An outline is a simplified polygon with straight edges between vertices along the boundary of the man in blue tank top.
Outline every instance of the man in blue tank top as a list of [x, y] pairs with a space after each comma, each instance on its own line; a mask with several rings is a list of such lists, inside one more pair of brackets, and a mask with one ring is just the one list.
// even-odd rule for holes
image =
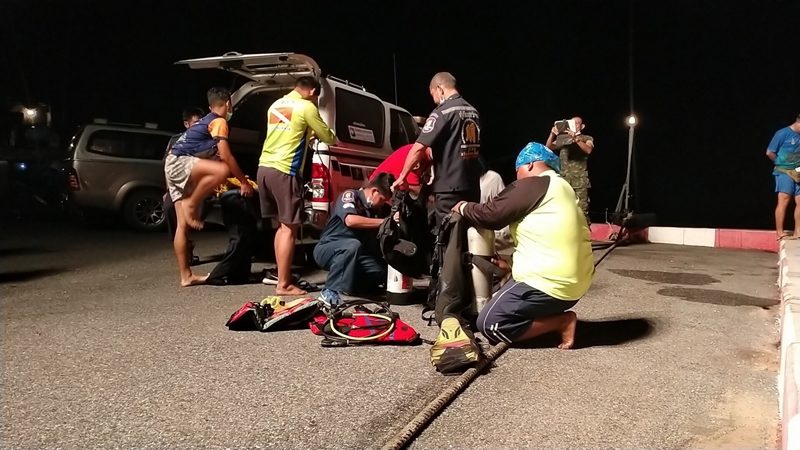
[[775, 219], [776, 231], [778, 240], [793, 236], [784, 231], [785, 214], [791, 199], [795, 198], [794, 220], [795, 224], [793, 238], [800, 238], [800, 208], [796, 205], [800, 204], [800, 173], [796, 169], [800, 168], [800, 115], [798, 115], [794, 123], [777, 131], [771, 141], [766, 152], [767, 157], [775, 164], [773, 172], [775, 180], [775, 191], [777, 195], [777, 203], [775, 211]]
[[210, 113], [192, 125], [187, 130], [175, 143], [166, 158], [164, 168], [168, 192], [175, 205], [178, 222], [173, 243], [180, 273], [181, 287], [205, 283], [206, 277], [192, 274], [187, 254], [189, 228], [201, 229], [203, 224], [199, 217], [199, 205], [231, 174], [240, 181], [242, 196], [249, 197], [254, 193], [252, 188], [232, 155], [228, 141], [228, 120], [231, 110], [230, 93], [226, 88], [210, 88], [207, 95]]

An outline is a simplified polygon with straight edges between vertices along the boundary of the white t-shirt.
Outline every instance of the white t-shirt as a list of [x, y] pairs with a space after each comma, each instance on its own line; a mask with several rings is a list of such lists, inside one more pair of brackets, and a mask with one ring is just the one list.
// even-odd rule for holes
[[[495, 197], [506, 187], [501, 177], [496, 171], [488, 170], [480, 179], [481, 203], [486, 203], [490, 200]], [[495, 251], [501, 255], [511, 255], [514, 251], [514, 246], [509, 227], [507, 226], [502, 229], [495, 231]]]

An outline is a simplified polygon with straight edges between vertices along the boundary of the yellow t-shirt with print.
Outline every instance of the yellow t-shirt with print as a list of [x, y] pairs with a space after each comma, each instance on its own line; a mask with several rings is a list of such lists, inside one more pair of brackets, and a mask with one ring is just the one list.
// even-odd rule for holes
[[335, 141], [334, 131], [323, 121], [316, 106], [310, 101], [305, 99], [295, 90], [270, 105], [267, 114], [267, 134], [259, 161], [260, 166], [273, 168], [289, 175], [295, 176], [303, 171], [308, 144], [313, 132], [321, 142], [332, 145]]

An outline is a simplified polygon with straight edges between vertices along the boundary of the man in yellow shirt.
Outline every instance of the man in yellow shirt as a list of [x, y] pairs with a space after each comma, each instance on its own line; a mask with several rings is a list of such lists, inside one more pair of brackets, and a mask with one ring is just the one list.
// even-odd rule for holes
[[498, 230], [509, 224], [515, 244], [512, 277], [493, 297], [480, 313], [477, 322], [478, 329], [489, 341], [513, 343], [530, 339], [549, 332], [559, 332], [561, 336], [560, 348], [567, 349], [573, 346], [577, 319], [574, 312], [569, 311], [588, 290], [594, 275], [594, 267], [589, 230], [574, 190], [558, 173], [560, 166], [559, 157], [542, 144], [531, 142], [521, 152], [516, 160], [517, 180], [486, 204], [461, 202], [452, 209], [478, 226]]
[[276, 219], [281, 224], [275, 235], [274, 244], [278, 275], [276, 295], [305, 295], [305, 291], [293, 284], [291, 273], [291, 265], [294, 255], [294, 247], [299, 228], [302, 224], [303, 194], [303, 183], [301, 179], [307, 159], [307, 147], [313, 135], [326, 144], [334, 144], [336, 140], [334, 132], [322, 119], [315, 103], [321, 91], [321, 85], [315, 78], [308, 76], [297, 78], [294, 90], [272, 104], [267, 113], [268, 124], [266, 137], [259, 162], [257, 178], [259, 188], [262, 217]]

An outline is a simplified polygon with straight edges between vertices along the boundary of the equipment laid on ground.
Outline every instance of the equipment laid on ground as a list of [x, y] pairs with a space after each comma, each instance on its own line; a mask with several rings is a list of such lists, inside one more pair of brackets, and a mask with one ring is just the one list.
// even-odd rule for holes
[[229, 318], [225, 325], [232, 331], [274, 331], [306, 325], [322, 306], [322, 302], [318, 299], [310, 297], [286, 301], [276, 295], [264, 299], [260, 302], [247, 302]]
[[341, 347], [353, 345], [375, 344], [382, 345], [415, 345], [423, 342], [415, 329], [400, 319], [398, 314], [392, 311], [387, 303], [360, 299], [346, 300], [339, 305], [321, 309], [309, 324], [312, 332], [317, 335], [323, 336], [322, 347]]
[[459, 318], [448, 316], [441, 322], [439, 332], [430, 349], [430, 362], [437, 372], [447, 375], [459, 374], [479, 363], [482, 357], [481, 350], [470, 329], [462, 325]]
[[277, 296], [270, 296], [259, 302], [248, 301], [228, 319], [226, 326], [233, 331], [276, 331], [308, 326], [314, 334], [323, 336], [322, 347], [338, 347], [369, 344], [392, 345], [416, 345], [422, 342], [418, 332], [411, 326], [399, 318], [399, 314], [391, 310], [387, 303], [361, 299], [347, 300], [338, 305], [331, 306], [318, 299], [309, 297], [286, 301]]
[[231, 315], [225, 325], [232, 331], [251, 331], [256, 330], [261, 331], [266, 318], [273, 313], [271, 310], [266, 308], [258, 302], [248, 301], [238, 310]]

